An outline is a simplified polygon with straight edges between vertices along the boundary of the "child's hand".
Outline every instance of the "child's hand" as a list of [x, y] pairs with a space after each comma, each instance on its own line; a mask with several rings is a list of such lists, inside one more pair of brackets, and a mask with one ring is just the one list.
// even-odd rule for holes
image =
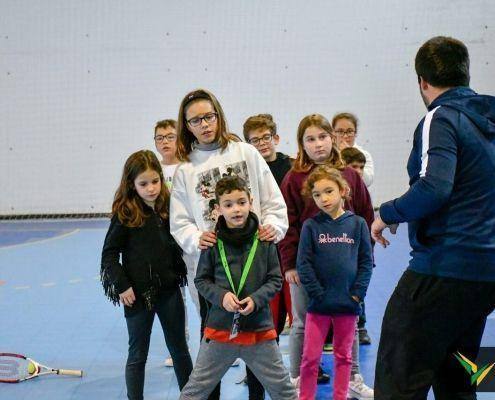
[[298, 273], [296, 269], [290, 269], [285, 272], [285, 280], [290, 284], [295, 284], [299, 286], [300, 286], [300, 279]]
[[246, 297], [239, 303], [240, 305], [240, 310], [239, 312], [243, 315], [247, 315], [251, 314], [254, 310], [255, 308], [255, 304], [251, 297]]
[[225, 294], [223, 298], [222, 305], [225, 310], [229, 312], [235, 312], [240, 310], [240, 303], [237, 297], [234, 293], [230, 292], [229, 292]]
[[199, 242], [199, 249], [204, 250], [208, 248], [209, 247], [213, 247], [216, 243], [216, 235], [214, 232], [206, 231], [205, 230], [200, 237]]
[[265, 225], [260, 225], [259, 228], [259, 240], [262, 241], [273, 241], [276, 239], [277, 233], [276, 229], [272, 226], [272, 225], [269, 224]]
[[131, 286], [127, 290], [119, 294], [119, 296], [120, 302], [127, 306], [132, 307], [132, 306], [136, 299], [134, 292]]

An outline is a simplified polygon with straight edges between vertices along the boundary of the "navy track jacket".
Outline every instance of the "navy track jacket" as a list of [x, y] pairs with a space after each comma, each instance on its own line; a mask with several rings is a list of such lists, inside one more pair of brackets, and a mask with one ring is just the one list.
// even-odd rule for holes
[[410, 182], [410, 189], [399, 198], [385, 203], [380, 208], [380, 216], [386, 224], [409, 222], [409, 238], [412, 249], [409, 268], [423, 274], [474, 281], [495, 281], [495, 97], [477, 94], [468, 87], [456, 87], [445, 92], [436, 98], [428, 108], [428, 113], [420, 122], [414, 134], [414, 142], [407, 166]]

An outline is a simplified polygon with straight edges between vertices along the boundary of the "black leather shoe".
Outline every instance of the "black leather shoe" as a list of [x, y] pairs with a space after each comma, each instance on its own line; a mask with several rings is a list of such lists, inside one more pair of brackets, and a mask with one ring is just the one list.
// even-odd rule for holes
[[371, 343], [371, 339], [367, 332], [366, 328], [360, 328], [358, 331], [359, 337], [359, 341], [360, 345], [370, 345]]
[[317, 380], [317, 384], [325, 384], [329, 382], [330, 382], [330, 375], [325, 373], [322, 369], [320, 365], [319, 367]]

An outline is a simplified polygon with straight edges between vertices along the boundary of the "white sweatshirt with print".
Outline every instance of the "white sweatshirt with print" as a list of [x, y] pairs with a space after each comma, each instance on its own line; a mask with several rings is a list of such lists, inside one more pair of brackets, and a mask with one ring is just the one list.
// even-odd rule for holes
[[170, 204], [170, 229], [171, 233], [183, 250], [190, 281], [194, 278], [200, 253], [198, 248], [200, 235], [205, 231], [213, 231], [215, 224], [215, 212], [213, 208], [214, 204], [216, 182], [226, 175], [238, 175], [247, 181], [253, 200], [252, 210], [256, 213], [262, 225], [270, 224], [277, 230], [276, 242], [282, 240], [288, 228], [287, 208], [279, 188], [266, 162], [255, 148], [250, 144], [231, 141], [224, 151], [220, 148], [212, 151], [194, 149], [190, 155], [190, 161], [180, 164], [175, 174]]

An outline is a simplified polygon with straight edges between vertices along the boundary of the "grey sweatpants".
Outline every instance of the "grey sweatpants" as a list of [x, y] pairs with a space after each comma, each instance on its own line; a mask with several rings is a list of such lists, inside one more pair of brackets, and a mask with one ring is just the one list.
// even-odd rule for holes
[[182, 390], [179, 400], [197, 400], [206, 399], [227, 371], [236, 358], [244, 360], [247, 365], [258, 379], [269, 394], [272, 400], [297, 400], [297, 396], [294, 388], [290, 381], [289, 375], [283, 363], [279, 348], [275, 340], [264, 341], [254, 345], [240, 345], [218, 342], [211, 340], [203, 339], [195, 365], [187, 383]]
[[[290, 284], [290, 289], [292, 308], [292, 312], [293, 320], [289, 338], [290, 372], [292, 378], [297, 378], [300, 374], [300, 367], [302, 358], [304, 338], [304, 330], [307, 310], [309, 302], [309, 299], [306, 292], [303, 287], [295, 284]], [[352, 349], [352, 361], [351, 376], [358, 374], [360, 370], [359, 365], [359, 338], [357, 328]]]

